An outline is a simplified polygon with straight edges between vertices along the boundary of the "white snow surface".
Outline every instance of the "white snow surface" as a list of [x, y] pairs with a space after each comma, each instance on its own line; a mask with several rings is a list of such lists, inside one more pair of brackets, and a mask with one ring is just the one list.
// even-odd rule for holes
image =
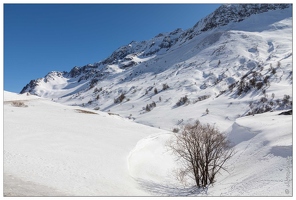
[[133, 195], [146, 195], [146, 193], [138, 189], [135, 181], [129, 175], [127, 157], [129, 153], [140, 139], [154, 133], [161, 133], [161, 130], [134, 123], [116, 116], [110, 116], [106, 113], [90, 114], [77, 112], [74, 107], [65, 106], [42, 99], [38, 98], [28, 101], [26, 95], [23, 99], [25, 103], [28, 107], [13, 107], [8, 100], [22, 100], [21, 95], [14, 95], [5, 92], [5, 102], [4, 145], [5, 174], [11, 175], [19, 178], [23, 180], [50, 187], [55, 188], [61, 193], [81, 196], [104, 195], [122, 195], [126, 196]]
[[[185, 186], [177, 181], [174, 172], [178, 167], [175, 158], [167, 148], [166, 144], [173, 136], [172, 132], [139, 124], [115, 115], [111, 115], [95, 110], [96, 114], [83, 112], [80, 110], [95, 112], [85, 108], [63, 105], [33, 96], [19, 95], [4, 91], [4, 195], [9, 196], [151, 196], [193, 196], [197, 195], [220, 196], [292, 196], [292, 115], [278, 115], [280, 111], [261, 114], [239, 118], [227, 128], [225, 133], [234, 146], [236, 153], [227, 164], [228, 172], [223, 172], [217, 176], [217, 182], [205, 190], [197, 190], [189, 185]], [[209, 121], [215, 119], [218, 126], [226, 126], [225, 119], [215, 118], [215, 116], [208, 116]], [[16, 107], [11, 104], [12, 101], [23, 101], [28, 107]]]

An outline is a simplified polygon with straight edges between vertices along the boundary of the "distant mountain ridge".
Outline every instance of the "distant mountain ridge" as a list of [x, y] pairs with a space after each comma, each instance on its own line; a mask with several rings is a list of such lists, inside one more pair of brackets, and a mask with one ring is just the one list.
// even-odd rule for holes
[[[270, 10], [283, 9], [287, 8], [291, 6], [291, 4], [226, 4], [221, 6], [212, 13], [206, 17], [197, 22], [192, 28], [185, 31], [179, 28], [173, 31], [166, 35], [160, 33], [151, 40], [144, 41], [138, 42], [133, 41], [129, 44], [121, 47], [112, 53], [113, 54], [101, 62], [93, 64], [89, 64], [82, 67], [75, 67], [69, 72], [52, 72], [60, 76], [64, 75], [72, 78], [76, 77], [82, 73], [87, 73], [94, 74], [96, 68], [101, 65], [112, 64], [120, 62], [122, 59], [129, 60], [133, 60], [126, 55], [137, 53], [138, 54], [140, 53], [145, 55], [143, 56], [148, 56], [157, 53], [161, 49], [165, 49], [169, 48], [175, 44], [178, 40], [182, 41], [192, 39], [195, 35], [205, 31], [210, 30], [219, 26], [224, 26], [231, 22], [239, 22], [252, 15], [261, 13], [266, 12]], [[29, 84], [24, 87], [20, 93], [31, 92], [34, 87], [39, 84], [37, 80], [32, 80]], [[126, 65], [121, 66], [124, 68], [132, 66], [136, 64], [135, 62], [131, 62]], [[157, 47], [152, 47], [156, 44], [154, 40], [163, 40]], [[91, 77], [91, 75], [87, 75], [87, 77]], [[47, 76], [50, 76], [51, 71]], [[141, 53], [144, 51], [146, 53]]]

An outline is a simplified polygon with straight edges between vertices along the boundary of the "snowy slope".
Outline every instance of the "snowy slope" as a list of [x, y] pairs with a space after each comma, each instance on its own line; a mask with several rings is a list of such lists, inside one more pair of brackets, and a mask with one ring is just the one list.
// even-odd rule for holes
[[[138, 178], [143, 188], [155, 195], [184, 196], [193, 196], [197, 195], [208, 196], [292, 196], [292, 116], [278, 115], [280, 112], [273, 113], [266, 113], [254, 116], [244, 117], [237, 120], [226, 132], [229, 139], [233, 143], [236, 154], [225, 164], [229, 172], [223, 172], [218, 175], [216, 183], [205, 190], [199, 190], [190, 186], [195, 184], [189, 181], [187, 186], [176, 182], [176, 178], [172, 175], [178, 166], [172, 162], [171, 155], [165, 147], [166, 142], [171, 137], [163, 134], [156, 137], [142, 139], [137, 145], [135, 149], [137, 150], [129, 160], [136, 162], [136, 166], [139, 171], [133, 171], [131, 175]], [[155, 141], [148, 141], [153, 139]]]
[[[127, 158], [129, 153], [140, 139], [154, 133], [161, 133], [161, 130], [134, 123], [116, 116], [110, 116], [105, 113], [97, 112], [97, 114], [91, 114], [78, 112], [75, 107], [68, 107], [42, 99], [37, 98], [28, 100], [27, 96], [21, 95], [25, 98], [5, 92], [4, 113], [4, 175], [15, 177], [27, 183], [31, 183], [48, 188], [54, 188], [59, 194], [81, 196], [114, 196], [147, 195], [147, 193], [140, 190], [135, 181], [129, 176]], [[28, 107], [16, 107], [12, 106], [10, 101], [14, 101], [15, 99], [22, 100]]]
[[[280, 112], [275, 112], [273, 113], [265, 113], [254, 116], [250, 116], [238, 119], [228, 130], [228, 137], [235, 145], [236, 154], [229, 162], [229, 173], [222, 174], [217, 182], [221, 182], [213, 189], [216, 195], [220, 189], [221, 195], [252, 196], [259, 196], [263, 195], [268, 196], [286, 196], [292, 196], [292, 116], [279, 115]], [[236, 181], [236, 185], [232, 183]], [[228, 187], [232, 184], [231, 188]]]
[[[4, 92], [4, 195], [9, 196], [150, 196], [193, 196], [197, 195], [220, 196], [292, 196], [292, 115], [277, 115], [281, 112], [267, 113], [244, 117], [237, 119], [226, 131], [227, 136], [234, 146], [236, 153], [227, 163], [228, 171], [218, 175], [216, 183], [205, 190], [197, 190], [189, 184], [185, 186], [176, 180], [175, 172], [178, 167], [174, 157], [165, 145], [173, 136], [171, 132], [134, 123], [126, 119], [98, 111], [94, 113], [90, 110], [77, 107], [69, 107], [40, 98], [35, 98]], [[27, 107], [15, 107], [10, 103], [14, 101], [23, 101]], [[222, 125], [224, 120], [216, 120], [217, 124]]]

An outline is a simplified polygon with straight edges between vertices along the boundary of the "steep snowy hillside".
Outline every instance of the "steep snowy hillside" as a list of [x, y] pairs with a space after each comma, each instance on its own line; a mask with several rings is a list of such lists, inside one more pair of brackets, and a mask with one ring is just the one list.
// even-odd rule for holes
[[[224, 120], [224, 125], [217, 125], [224, 130], [232, 124], [234, 120], [242, 116], [278, 110], [289, 109], [292, 105], [292, 6], [288, 4], [253, 4], [233, 5], [222, 5], [213, 13], [201, 20], [192, 28], [185, 31], [178, 29], [169, 33], [162, 33], [147, 41], [133, 42], [116, 50], [111, 56], [100, 62], [80, 67], [75, 67], [69, 72], [51, 72], [43, 78], [31, 81], [20, 93], [27, 92], [69, 105], [75, 105], [118, 114], [141, 123], [170, 130], [182, 124], [198, 119], [207, 123], [211, 115]], [[210, 110], [208, 115], [206, 109]]]
[[[279, 111], [238, 118], [226, 131], [227, 136], [234, 146], [236, 153], [226, 164], [228, 171], [217, 175], [217, 182], [204, 190], [198, 190], [189, 184], [185, 186], [176, 180], [175, 172], [178, 167], [174, 157], [168, 149], [165, 143], [173, 137], [171, 132], [138, 124], [114, 115], [79, 107], [67, 106], [25, 94], [20, 95], [4, 92], [4, 196], [151, 196], [194, 196], [198, 195], [219, 196], [292, 196], [292, 115], [280, 115]], [[209, 121], [215, 121], [220, 125], [224, 123], [224, 119], [218, 119], [213, 115], [209, 117]]]

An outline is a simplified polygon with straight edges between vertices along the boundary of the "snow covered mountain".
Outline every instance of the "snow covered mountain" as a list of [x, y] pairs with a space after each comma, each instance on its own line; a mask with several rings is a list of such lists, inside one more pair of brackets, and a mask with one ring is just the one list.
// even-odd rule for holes
[[[230, 4], [223, 5], [211, 14], [201, 20], [188, 30], [177, 29], [169, 33], [162, 33], [149, 40], [139, 42], [133, 41], [129, 44], [114, 51], [111, 56], [102, 61], [80, 67], [75, 67], [69, 72], [51, 72], [42, 78], [33, 80], [22, 89], [21, 93], [29, 93], [69, 105], [76, 105], [98, 110], [110, 112], [129, 118], [141, 123], [169, 130], [185, 123], [198, 119], [208, 123], [208, 116], [213, 115], [218, 118], [225, 119], [223, 125], [217, 124], [218, 128], [225, 129], [231, 125], [235, 119], [243, 116], [277, 110], [290, 109], [292, 105], [292, 4]], [[208, 115], [205, 110], [209, 110]]]
[[[33, 80], [23, 88], [20, 95], [4, 91], [4, 196], [196, 196], [292, 196], [292, 134], [292, 45], [292, 4], [249, 4], [237, 5], [231, 4], [221, 6], [213, 13], [196, 23], [193, 28], [186, 30], [177, 29], [173, 32], [160, 34], [149, 40], [140, 42], [133, 42], [116, 50], [111, 56], [100, 62], [79, 67], [74, 67], [70, 72], [51, 72], [42, 78]], [[186, 185], [177, 181], [174, 173], [179, 167], [175, 157], [167, 148], [167, 142], [173, 138], [172, 131], [177, 132], [182, 125], [196, 120], [214, 125], [228, 137], [236, 153], [224, 164], [228, 171], [224, 171], [217, 175], [217, 181], [205, 189], [195, 189], [190, 182]]]

